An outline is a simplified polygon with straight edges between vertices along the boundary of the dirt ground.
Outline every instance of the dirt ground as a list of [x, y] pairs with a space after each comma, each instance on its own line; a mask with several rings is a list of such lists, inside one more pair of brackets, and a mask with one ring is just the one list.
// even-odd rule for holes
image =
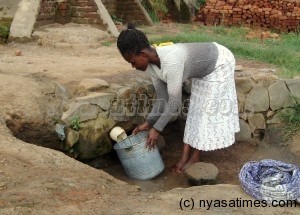
[[[112, 83], [127, 82], [136, 77], [143, 77], [143, 73], [133, 70], [129, 64], [125, 62], [117, 51], [116, 44], [109, 39], [109, 45], [90, 46], [83, 43], [77, 46], [67, 46], [68, 40], [63, 44], [53, 44], [49, 38], [47, 45], [36, 41], [27, 44], [12, 43], [0, 46], [0, 142], [0, 214], [155, 214], [186, 214], [185, 208], [180, 208], [180, 202], [185, 199], [197, 201], [201, 199], [211, 200], [216, 199], [252, 199], [241, 190], [237, 177], [237, 173], [243, 163], [250, 159], [258, 159], [270, 157], [279, 158], [286, 156], [293, 156], [285, 148], [265, 146], [267, 150], [248, 144], [235, 144], [232, 148], [217, 152], [204, 153], [201, 157], [201, 161], [214, 163], [219, 169], [220, 179], [220, 185], [188, 188], [184, 175], [175, 175], [165, 172], [157, 179], [146, 182], [132, 181], [125, 177], [115, 160], [107, 160], [113, 163], [107, 168], [94, 161], [88, 165], [79, 162], [58, 151], [60, 149], [58, 141], [51, 145], [53, 131], [49, 130], [49, 125], [55, 121], [63, 109], [54, 96], [55, 81], [65, 86], [73, 96], [78, 94], [77, 84], [84, 78], [100, 78]], [[219, 214], [299, 214], [299, 208], [276, 208], [218, 207], [213, 207], [209, 209], [196, 206], [195, 208], [187, 207], [188, 213]], [[182, 139], [180, 132], [175, 135], [170, 134], [179, 129], [177, 124], [171, 124], [165, 131], [167, 146], [162, 154], [168, 168], [177, 159], [180, 154]], [[268, 65], [238, 60], [238, 64], [242, 64], [248, 67], [252, 65], [256, 68], [270, 68]], [[298, 157], [292, 157], [292, 161], [300, 165]], [[105, 172], [89, 166], [101, 166]], [[56, 149], [54, 150], [35, 145], [40, 145]], [[37, 144], [29, 144], [21, 140]], [[19, 138], [14, 138], [13, 133]], [[7, 127], [11, 128], [12, 132]]]

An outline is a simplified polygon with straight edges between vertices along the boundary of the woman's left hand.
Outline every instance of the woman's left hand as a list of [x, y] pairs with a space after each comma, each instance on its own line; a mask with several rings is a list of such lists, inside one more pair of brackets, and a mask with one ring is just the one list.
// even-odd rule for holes
[[147, 140], [146, 147], [150, 149], [150, 150], [154, 148], [157, 143], [160, 133], [160, 132], [153, 128], [151, 128], [149, 132], [148, 138]]

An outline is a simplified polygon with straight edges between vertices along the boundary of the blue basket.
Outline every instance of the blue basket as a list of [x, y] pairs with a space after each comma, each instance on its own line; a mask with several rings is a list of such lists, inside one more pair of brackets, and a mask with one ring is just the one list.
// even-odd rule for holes
[[114, 145], [114, 149], [115, 149], [123, 167], [127, 175], [131, 178], [143, 180], [151, 179], [158, 175], [163, 171], [165, 167], [161, 157], [159, 151], [156, 146], [150, 151], [145, 147], [148, 135], [148, 131], [143, 131], [133, 135], [129, 136], [124, 140]]

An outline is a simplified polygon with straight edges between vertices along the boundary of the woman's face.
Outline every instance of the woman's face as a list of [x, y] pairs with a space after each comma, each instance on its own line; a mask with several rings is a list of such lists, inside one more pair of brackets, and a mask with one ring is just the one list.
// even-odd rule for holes
[[133, 68], [138, 69], [136, 70], [146, 71], [147, 67], [148, 67], [149, 61], [148, 56], [143, 52], [142, 52], [138, 54], [124, 54], [123, 57], [127, 62], [131, 64]]

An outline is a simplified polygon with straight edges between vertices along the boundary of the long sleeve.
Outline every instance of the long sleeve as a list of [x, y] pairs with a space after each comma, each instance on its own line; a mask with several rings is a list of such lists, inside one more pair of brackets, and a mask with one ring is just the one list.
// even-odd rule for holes
[[148, 116], [147, 115], [146, 121], [153, 126], [156, 122], [160, 116], [164, 109], [168, 100], [168, 97], [167, 84], [161, 80], [155, 77], [151, 77], [156, 94], [156, 98], [151, 111]]
[[153, 127], [159, 131], [162, 131], [167, 124], [171, 119], [174, 116], [178, 116], [178, 109], [181, 105], [182, 93], [182, 79], [184, 67], [184, 65], [179, 63], [175, 63], [177, 64], [172, 64], [168, 66], [164, 69], [167, 75], [166, 80], [167, 78], [167, 83], [168, 101], [165, 106], [163, 112], [153, 126]]

